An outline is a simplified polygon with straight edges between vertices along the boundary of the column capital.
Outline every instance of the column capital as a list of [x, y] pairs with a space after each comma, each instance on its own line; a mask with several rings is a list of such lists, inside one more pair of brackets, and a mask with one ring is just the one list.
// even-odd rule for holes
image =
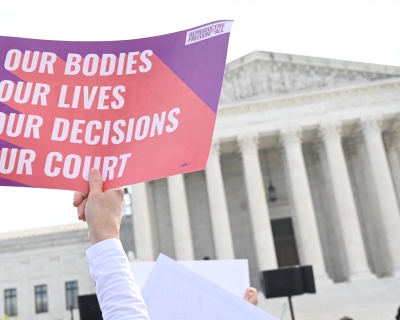
[[238, 147], [241, 153], [249, 153], [256, 152], [258, 151], [259, 143], [259, 134], [254, 132], [255, 133], [251, 133], [240, 135], [237, 137]]
[[374, 133], [380, 133], [381, 131], [382, 120], [381, 116], [377, 115], [371, 115], [362, 118], [359, 120], [359, 124], [363, 133], [365, 134]]
[[210, 151], [210, 157], [213, 156], [219, 157], [220, 155], [220, 142], [218, 138], [214, 138], [212, 141]]
[[302, 129], [299, 127], [288, 127], [280, 130], [280, 135], [279, 140], [281, 144], [285, 147], [291, 145], [301, 144], [302, 138]]
[[340, 139], [342, 134], [342, 125], [341, 121], [330, 121], [319, 124], [318, 133], [320, 138], [325, 141], [333, 139]]

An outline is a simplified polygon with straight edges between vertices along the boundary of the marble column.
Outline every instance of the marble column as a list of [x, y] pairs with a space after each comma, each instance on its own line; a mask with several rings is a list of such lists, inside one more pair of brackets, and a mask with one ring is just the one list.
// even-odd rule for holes
[[238, 137], [238, 145], [242, 155], [244, 174], [252, 226], [254, 239], [255, 251], [257, 256], [258, 266], [260, 270], [274, 269], [277, 268], [277, 261], [273, 237], [269, 213], [267, 205], [265, 190], [263, 183], [262, 173], [259, 160], [258, 151], [258, 134], [246, 134]]
[[381, 121], [380, 117], [370, 116], [360, 120], [360, 123], [364, 137], [371, 169], [371, 174], [373, 179], [374, 187], [376, 191], [376, 200], [379, 210], [379, 216], [382, 221], [384, 231], [381, 236], [385, 238], [391, 264], [393, 274], [400, 276], [400, 225], [400, 214], [393, 183], [383, 142], [380, 127]]
[[214, 241], [217, 259], [234, 259], [234, 251], [227, 205], [223, 179], [221, 170], [219, 146], [219, 141], [214, 140], [212, 144], [207, 166], [205, 171], [206, 177], [207, 188], [210, 210]]
[[341, 141], [341, 123], [337, 122], [328, 122], [320, 125], [319, 129], [319, 133], [324, 143], [330, 175], [330, 179], [332, 187], [335, 212], [338, 216], [336, 220], [338, 222], [339, 232], [343, 242], [342, 250], [344, 250], [345, 263], [347, 266], [345, 273], [349, 280], [353, 280], [373, 278], [368, 265], [367, 259], [357, 212], [349, 175]]
[[293, 218], [295, 229], [296, 243], [298, 247], [301, 265], [312, 265], [315, 277], [319, 283], [330, 282], [326, 272], [318, 230], [306, 169], [301, 146], [301, 128], [285, 128], [280, 131], [280, 140], [284, 148], [286, 159], [288, 177], [293, 211]]
[[146, 187], [146, 183], [139, 183], [131, 186], [132, 190], [131, 197], [132, 202], [133, 220], [133, 228], [136, 250], [135, 254], [138, 260], [145, 261], [153, 261], [155, 258], [153, 241], [149, 207]]
[[184, 177], [183, 175], [175, 175], [167, 178], [172, 225], [176, 258], [176, 260], [194, 260], [194, 254], [190, 222], [185, 186]]
[[398, 203], [400, 207], [400, 130], [399, 125], [400, 127], [400, 121], [396, 128], [384, 133], [383, 138], [384, 136], [384, 143], [386, 148], [388, 160], [389, 162], [393, 180], [396, 191]]
[[387, 249], [386, 240], [379, 236], [384, 232], [376, 200], [376, 194], [372, 177], [370, 164], [368, 159], [368, 155], [362, 132], [353, 132], [350, 139], [347, 139], [346, 146], [349, 162], [349, 171], [353, 178], [353, 188], [360, 221], [362, 229], [364, 242], [367, 252], [367, 257], [369, 260], [369, 265], [373, 273], [380, 277], [391, 273], [391, 267], [388, 261], [389, 255]]

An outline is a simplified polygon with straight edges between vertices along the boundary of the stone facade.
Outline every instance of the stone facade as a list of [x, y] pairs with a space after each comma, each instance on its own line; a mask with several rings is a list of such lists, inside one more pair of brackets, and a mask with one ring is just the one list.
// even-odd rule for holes
[[[65, 282], [72, 281], [77, 281], [80, 295], [94, 292], [94, 284], [89, 275], [85, 252], [89, 245], [87, 238], [87, 227], [83, 224], [79, 224], [33, 230], [29, 231], [8, 233], [0, 235], [0, 315], [4, 315], [5, 309], [4, 293], [6, 289], [15, 288], [17, 295], [17, 318], [21, 320], [36, 319], [69, 319], [70, 312], [67, 310], [65, 292]], [[36, 314], [35, 305], [35, 292], [33, 288], [37, 285], [47, 285], [48, 312]], [[74, 310], [74, 317], [78, 318], [78, 310]]]
[[[147, 183], [152, 198], [148, 218], [153, 221], [153, 244], [142, 243], [155, 253], [162, 252], [179, 259], [179, 252], [192, 245], [196, 260], [206, 256], [219, 259], [225, 256], [250, 259], [252, 285], [258, 286], [257, 271], [277, 267], [286, 263], [277, 259], [277, 243], [275, 226], [281, 219], [289, 219], [293, 229], [295, 251], [301, 264], [312, 264], [319, 283], [329, 282], [354, 281], [400, 273], [400, 264], [396, 250], [400, 250], [400, 239], [395, 230], [400, 230], [399, 196], [400, 156], [399, 124], [400, 114], [400, 68], [334, 60], [260, 52], [254, 52], [227, 65], [216, 128], [208, 165], [205, 174], [201, 172], [184, 174], [185, 192], [161, 180]], [[183, 207], [188, 206], [190, 223], [184, 218], [189, 239], [176, 235], [174, 228], [174, 209], [170, 202], [171, 194], [181, 199]], [[276, 201], [269, 201], [269, 189], [272, 183], [277, 197]], [[185, 243], [186, 248], [178, 249], [176, 241]]]
[[[90, 246], [87, 227], [86, 223], [75, 223], [77, 224], [66, 225], [14, 232], [0, 234], [0, 318], [5, 314], [5, 289], [16, 289], [17, 316], [9, 319], [30, 320], [71, 320], [71, 314], [67, 304], [65, 287], [67, 282], [77, 282], [79, 295], [91, 294], [95, 292], [95, 284], [90, 277], [85, 252]], [[125, 249], [134, 247], [131, 216], [124, 216], [121, 231], [121, 240]], [[37, 313], [35, 301], [35, 288], [39, 285], [45, 285], [47, 290], [47, 312]], [[74, 308], [73, 313], [74, 319], [79, 319], [79, 310]], [[128, 257], [133, 258], [133, 254], [127, 250]]]
[[[208, 164], [206, 170], [131, 186], [132, 215], [124, 218], [122, 237], [125, 250], [134, 252], [138, 260], [154, 260], [160, 252], [178, 260], [207, 258], [214, 259], [245, 258], [249, 260], [251, 284], [259, 288], [258, 271], [296, 263], [313, 265], [318, 285], [342, 282], [357, 283], [383, 277], [400, 275], [400, 137], [400, 68], [394, 67], [263, 52], [254, 52], [227, 65], [218, 116]], [[93, 284], [88, 275], [84, 252], [88, 245], [82, 231], [71, 233], [56, 232], [51, 236], [34, 236], [0, 242], [1, 287], [22, 286], [22, 281], [30, 285], [29, 312], [33, 311], [33, 284], [40, 280], [40, 276], [32, 273], [34, 263], [51, 266], [47, 273], [49, 289], [62, 286], [56, 279], [79, 278], [79, 294], [93, 292]], [[20, 319], [69, 319], [60, 290], [58, 300], [49, 314], [26, 317], [22, 310]], [[81, 268], [69, 277], [63, 268], [64, 260], [74, 256]], [[16, 276], [4, 277], [5, 268], [14, 269], [18, 265]], [[0, 314], [4, 299], [0, 291]]]

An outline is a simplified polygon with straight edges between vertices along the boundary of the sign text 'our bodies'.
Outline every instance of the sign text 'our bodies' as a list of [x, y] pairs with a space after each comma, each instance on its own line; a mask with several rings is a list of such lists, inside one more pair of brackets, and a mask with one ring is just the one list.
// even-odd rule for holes
[[[145, 73], [151, 70], [152, 66], [152, 61], [148, 58], [154, 54], [151, 50], [145, 50], [141, 52], [138, 51], [126, 53], [120, 53], [118, 57], [114, 54], [102, 54], [101, 57], [96, 54], [89, 54], [84, 57], [78, 54], [73, 53], [69, 53], [65, 62], [64, 75], [75, 75], [82, 74], [86, 76], [92, 76], [97, 75], [101, 76], [120, 75], [126, 75], [135, 74], [139, 71], [141, 73]], [[36, 71], [40, 73], [54, 74], [54, 65], [58, 58], [56, 54], [51, 52], [43, 52], [26, 50], [24, 54], [20, 50], [12, 49], [7, 52], [4, 64], [4, 68], [9, 71], [15, 71], [19, 69], [27, 73], [31, 73]]]

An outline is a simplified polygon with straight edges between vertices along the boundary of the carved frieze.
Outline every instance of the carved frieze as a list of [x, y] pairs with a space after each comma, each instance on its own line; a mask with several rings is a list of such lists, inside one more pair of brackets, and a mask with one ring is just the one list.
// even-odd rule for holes
[[233, 70], [229, 71], [225, 74], [221, 95], [221, 103], [233, 102], [248, 98], [265, 97], [272, 97], [281, 95], [285, 93], [309, 91], [321, 88], [332, 88], [345, 86], [351, 84], [361, 84], [393, 77], [392, 75], [333, 68], [272, 61], [257, 60]]
[[294, 96], [282, 97], [275, 99], [271, 99], [267, 98], [259, 101], [248, 101], [227, 107], [223, 107], [219, 109], [219, 114], [228, 114], [252, 111], [256, 111], [279, 108], [281, 113], [283, 107], [289, 107], [302, 106], [306, 105], [313, 109], [313, 112], [324, 111], [331, 111], [335, 110], [369, 106], [377, 104], [385, 104], [400, 100], [400, 82], [396, 81], [392, 83], [377, 84], [377, 85], [372, 84], [363, 88], [354, 88], [344, 89], [340, 91], [333, 91], [321, 93], [317, 91], [309, 94]]

